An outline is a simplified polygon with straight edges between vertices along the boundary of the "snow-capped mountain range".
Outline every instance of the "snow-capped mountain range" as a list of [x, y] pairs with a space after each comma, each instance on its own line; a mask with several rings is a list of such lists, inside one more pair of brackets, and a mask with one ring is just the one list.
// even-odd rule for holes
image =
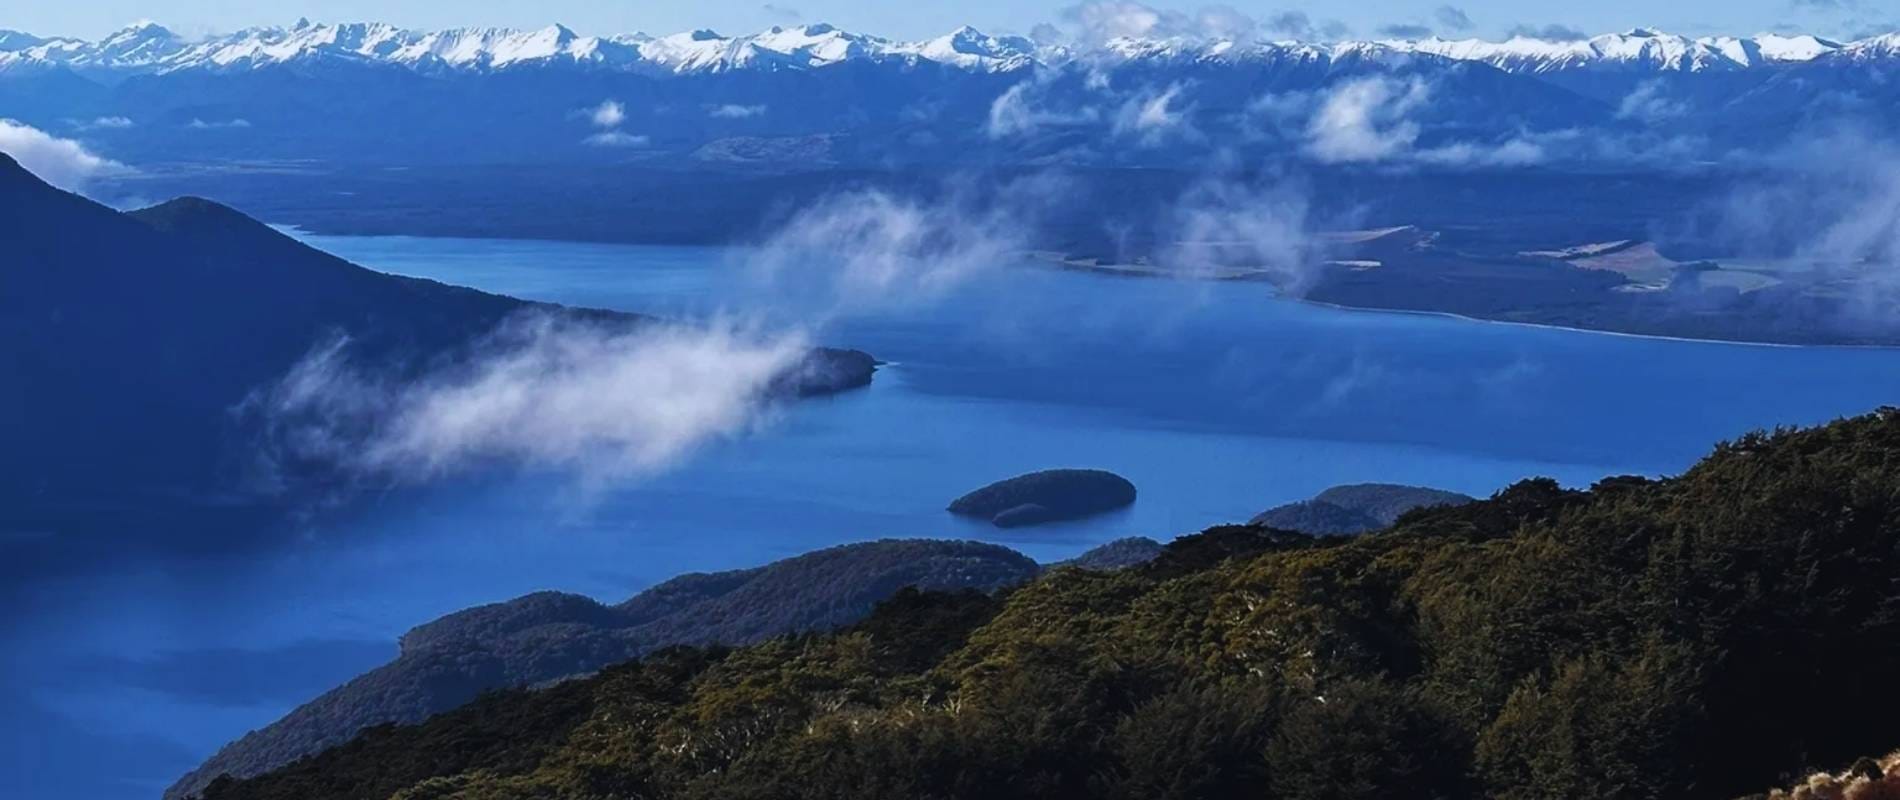
[[1519, 37], [1504, 41], [1437, 39], [1316, 42], [1117, 38], [1089, 46], [1034, 41], [1021, 36], [992, 36], [967, 27], [924, 41], [902, 41], [848, 32], [826, 24], [773, 28], [751, 35], [723, 36], [705, 29], [658, 37], [639, 33], [586, 37], [558, 24], [534, 31], [476, 27], [421, 32], [380, 23], [315, 24], [303, 19], [291, 26], [253, 28], [191, 41], [155, 23], [139, 23], [95, 42], [0, 31], [0, 70], [63, 67], [82, 73], [163, 73], [190, 70], [236, 70], [325, 61], [398, 65], [420, 70], [484, 71], [556, 66], [682, 74], [752, 69], [813, 69], [854, 62], [935, 63], [971, 71], [1002, 72], [1085, 59], [1221, 61], [1356, 54], [1383, 57], [1423, 54], [1483, 63], [1513, 73], [1547, 74], [1578, 70], [1733, 71], [1833, 58], [1856, 60], [1900, 58], [1900, 33], [1843, 44], [1812, 35], [1692, 38], [1642, 29], [1569, 42]]
[[420, 32], [380, 23], [314, 24], [302, 19], [292, 26], [253, 28], [191, 42], [154, 23], [141, 23], [94, 42], [71, 39], [45, 39], [14, 31], [0, 31], [0, 69], [64, 67], [83, 72], [166, 73], [192, 69], [233, 70], [328, 60], [404, 66], [421, 70], [500, 70], [518, 67], [574, 66], [681, 73], [711, 72], [751, 68], [814, 68], [854, 61], [930, 61], [971, 70], [1006, 71], [1028, 66], [1060, 51], [1040, 47], [1024, 37], [992, 37], [966, 27], [926, 41], [904, 42], [848, 32], [824, 24], [773, 28], [750, 36], [724, 37], [705, 29], [657, 37], [639, 33], [608, 36], [583, 36], [560, 24], [532, 31], [482, 27]]
[[623, 162], [693, 168], [1026, 164], [1177, 165], [1211, 157], [1474, 168], [1715, 164], [1845, 130], [1900, 131], [1900, 33], [1847, 42], [1795, 35], [1691, 38], [1641, 29], [1574, 41], [1478, 40], [1231, 41], [1196, 38], [1114, 38], [1086, 43], [991, 35], [966, 27], [920, 42], [881, 38], [815, 23], [731, 37], [709, 32], [588, 36], [558, 25], [532, 31], [477, 27], [422, 32], [379, 23], [319, 24], [303, 21], [192, 40], [146, 22], [90, 42], [0, 30], [0, 116], [83, 142], [120, 162], [249, 160], [336, 163]]

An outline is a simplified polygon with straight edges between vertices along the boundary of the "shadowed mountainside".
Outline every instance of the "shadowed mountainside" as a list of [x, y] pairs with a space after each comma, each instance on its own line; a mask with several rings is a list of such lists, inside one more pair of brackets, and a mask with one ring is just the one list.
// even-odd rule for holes
[[547, 691], [499, 693], [420, 725], [376, 728], [348, 744], [253, 780], [213, 783], [206, 798], [798, 797], [1559, 797], [1724, 798], [1757, 791], [1889, 746], [1900, 701], [1888, 689], [1900, 662], [1900, 409], [1812, 428], [1749, 435], [1725, 444], [1675, 479], [1607, 478], [1585, 492], [1528, 479], [1478, 503], [1413, 511], [1385, 533], [1320, 539], [1240, 525], [1180, 538], [1147, 565], [1114, 572], [1055, 569], [998, 601], [947, 594], [906, 596], [842, 633], [782, 637], [738, 650], [674, 648]]
[[[146, 548], [188, 551], [256, 539], [286, 498], [248, 494], [240, 471], [249, 441], [230, 411], [256, 389], [272, 384], [319, 344], [346, 335], [353, 359], [386, 367], [397, 378], [436, 363], [466, 357], [480, 337], [525, 312], [565, 315], [600, 325], [638, 326], [651, 321], [636, 315], [565, 309], [428, 281], [376, 273], [309, 247], [222, 205], [188, 197], [126, 214], [47, 185], [2, 154], [0, 159], [0, 356], [0, 494], [0, 544], [12, 568]], [[867, 384], [876, 363], [863, 352], [820, 350], [780, 381], [780, 391], [803, 396]]]

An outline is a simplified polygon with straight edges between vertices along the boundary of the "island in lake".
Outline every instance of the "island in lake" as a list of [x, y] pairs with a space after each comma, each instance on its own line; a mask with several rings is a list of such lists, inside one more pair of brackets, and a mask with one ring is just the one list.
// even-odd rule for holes
[[948, 509], [953, 514], [987, 520], [998, 527], [1009, 528], [1080, 519], [1126, 507], [1135, 501], [1136, 487], [1125, 478], [1108, 471], [1092, 469], [1053, 469], [1030, 473], [996, 482], [966, 494], [949, 504]]

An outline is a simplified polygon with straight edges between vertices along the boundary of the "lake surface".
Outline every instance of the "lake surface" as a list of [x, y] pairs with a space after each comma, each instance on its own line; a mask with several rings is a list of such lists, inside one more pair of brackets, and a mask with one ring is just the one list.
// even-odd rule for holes
[[[1276, 299], [1266, 285], [1124, 278], [1016, 264], [981, 270], [945, 291], [838, 304], [824, 263], [766, 282], [746, 251], [540, 242], [305, 236], [307, 242], [369, 267], [534, 299], [690, 318], [730, 316], [771, 326], [808, 325], [822, 343], [862, 348], [889, 362], [870, 389], [789, 406], [752, 434], [707, 446], [658, 476], [591, 488], [561, 473], [498, 477], [370, 499], [346, 516], [318, 524], [297, 544], [265, 554], [68, 578], [27, 588], [32, 622], [20, 625], [3, 673], [17, 694], [1, 697], [0, 761], [0, 797], [149, 797], [220, 744], [393, 655], [396, 635], [443, 612], [545, 588], [580, 592], [614, 602], [678, 572], [746, 567], [828, 545], [884, 537], [979, 537], [1052, 561], [1120, 536], [1168, 537], [1247, 516], [1343, 482], [1392, 481], [1487, 494], [1519, 478], [1543, 474], [1580, 487], [1608, 474], [1667, 474], [1683, 470], [1715, 442], [1757, 427], [1820, 422], [1900, 399], [1900, 351], [1777, 347], [1673, 341], [1485, 323], [1434, 316], [1343, 311]], [[1057, 466], [1104, 467], [1131, 478], [1141, 495], [1127, 512], [1080, 523], [1007, 532], [950, 518], [941, 507], [968, 489], [1021, 472]]]

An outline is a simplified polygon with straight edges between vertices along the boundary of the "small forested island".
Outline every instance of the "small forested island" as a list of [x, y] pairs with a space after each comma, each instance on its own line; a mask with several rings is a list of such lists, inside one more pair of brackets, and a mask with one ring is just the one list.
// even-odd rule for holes
[[984, 519], [1003, 529], [1079, 519], [1126, 507], [1136, 500], [1136, 488], [1130, 481], [1111, 472], [1094, 469], [1054, 469], [1030, 473], [996, 482], [966, 494], [950, 503], [947, 510], [956, 515]]

